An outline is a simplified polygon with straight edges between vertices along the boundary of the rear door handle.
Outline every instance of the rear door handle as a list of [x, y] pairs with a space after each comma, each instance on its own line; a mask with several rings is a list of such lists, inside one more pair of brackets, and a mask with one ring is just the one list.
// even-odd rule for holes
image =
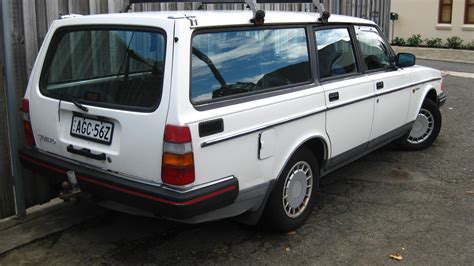
[[380, 81], [382, 82], [377, 82], [376, 85], [377, 90], [385, 88], [384, 87], [384, 82]]
[[105, 161], [106, 159], [106, 155], [105, 153], [95, 154], [90, 151], [90, 149], [83, 148], [81, 149], [75, 149], [73, 145], [68, 145], [67, 147], [67, 151], [71, 153], [87, 157], [93, 159], [101, 161]]
[[334, 93], [330, 93], [329, 96], [329, 101], [331, 102], [339, 100], [339, 93], [337, 92], [332, 92]]

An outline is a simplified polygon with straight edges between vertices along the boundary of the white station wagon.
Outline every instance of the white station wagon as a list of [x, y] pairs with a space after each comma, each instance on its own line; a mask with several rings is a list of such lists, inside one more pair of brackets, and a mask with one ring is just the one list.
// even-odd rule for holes
[[231, 217], [250, 224], [262, 223], [276, 230], [292, 230], [304, 224], [318, 200], [317, 192], [319, 179], [328, 173], [394, 140], [404, 150], [418, 150], [426, 148], [434, 142], [441, 128], [440, 107], [445, 101], [440, 71], [415, 65], [415, 57], [410, 54], [395, 54], [377, 25], [372, 21], [351, 17], [313, 13], [259, 11], [247, 0], [253, 11], [185, 11], [73, 16], [58, 20], [52, 24], [39, 53], [22, 104], [27, 147], [19, 152], [23, 164], [48, 177], [49, 182], [62, 185], [61, 197], [68, 198], [85, 192], [106, 206], [189, 223], [196, 223]]

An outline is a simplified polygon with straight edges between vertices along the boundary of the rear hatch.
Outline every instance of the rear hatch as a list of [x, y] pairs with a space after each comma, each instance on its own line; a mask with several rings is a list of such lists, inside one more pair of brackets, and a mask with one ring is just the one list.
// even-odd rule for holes
[[41, 150], [84, 164], [145, 182], [161, 182], [161, 163], [164, 129], [167, 115], [171, 73], [173, 21], [165, 19], [155, 19], [159, 27], [95, 25], [67, 26], [58, 28], [52, 37], [43, 62], [40, 77], [30, 89], [30, 110], [32, 126], [37, 146]]

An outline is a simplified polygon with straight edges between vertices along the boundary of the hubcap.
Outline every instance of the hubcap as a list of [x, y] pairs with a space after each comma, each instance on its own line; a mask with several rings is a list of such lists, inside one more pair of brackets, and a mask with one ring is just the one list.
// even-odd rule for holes
[[312, 171], [308, 163], [302, 161], [295, 164], [289, 172], [286, 178], [283, 191], [283, 205], [286, 215], [291, 218], [296, 218], [303, 213], [308, 204], [311, 195], [313, 183], [313, 176]]
[[434, 125], [434, 119], [433, 115], [429, 111], [425, 109], [421, 109], [420, 111], [409, 135], [407, 141], [412, 144], [418, 144], [423, 142], [428, 139], [433, 131]]

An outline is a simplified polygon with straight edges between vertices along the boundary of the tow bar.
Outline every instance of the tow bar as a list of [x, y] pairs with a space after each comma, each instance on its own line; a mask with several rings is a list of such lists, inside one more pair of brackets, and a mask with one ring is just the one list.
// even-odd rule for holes
[[61, 191], [59, 197], [61, 199], [67, 202], [71, 200], [72, 199], [79, 199], [80, 197], [81, 191], [79, 187], [78, 186], [76, 175], [74, 171], [70, 170], [71, 171], [67, 171], [67, 175], [68, 181], [64, 181], [61, 185]]

